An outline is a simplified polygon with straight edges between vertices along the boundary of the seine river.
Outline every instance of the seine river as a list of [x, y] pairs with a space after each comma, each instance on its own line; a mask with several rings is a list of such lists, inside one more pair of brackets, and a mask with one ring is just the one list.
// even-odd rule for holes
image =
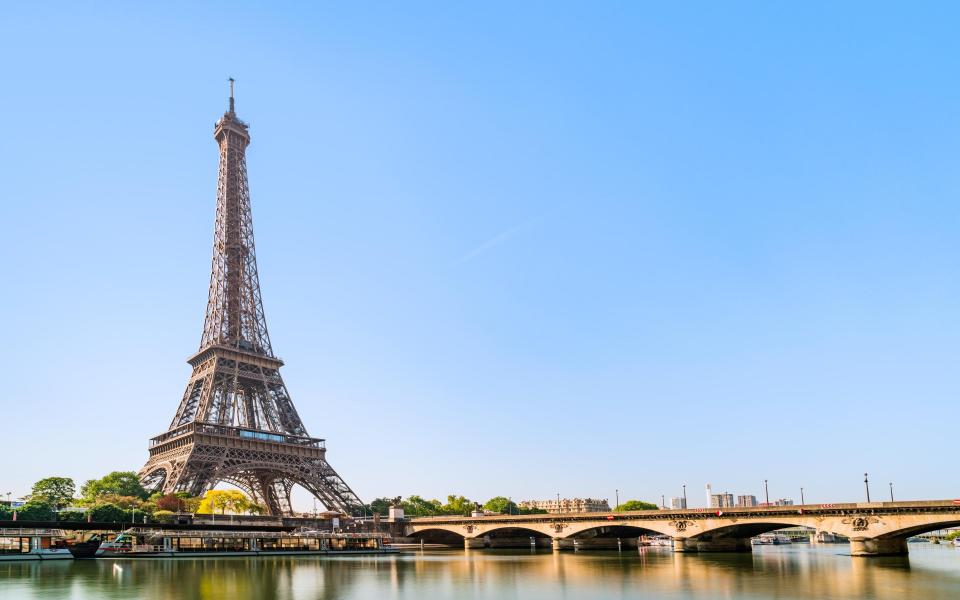
[[627, 552], [531, 552], [497, 550], [411, 552], [394, 556], [326, 558], [272, 558], [201, 560], [60, 561], [40, 563], [0, 563], [0, 598], [7, 600], [24, 598], [91, 599], [129, 598], [150, 599], [374, 599], [403, 598], [426, 600], [437, 598], [519, 599], [596, 598], [635, 599], [779, 599], [827, 600], [832, 599], [960, 599], [960, 549], [929, 544], [911, 544], [909, 558], [855, 558], [844, 555], [845, 545], [814, 547], [803, 545], [758, 548], [752, 554], [677, 554], [658, 548]]

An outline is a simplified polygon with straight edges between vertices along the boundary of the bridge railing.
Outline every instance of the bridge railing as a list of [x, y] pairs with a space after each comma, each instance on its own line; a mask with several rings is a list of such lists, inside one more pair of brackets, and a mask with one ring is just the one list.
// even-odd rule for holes
[[52, 528], [37, 528], [27, 527], [25, 528], [0, 528], [0, 537], [17, 537], [21, 536], [26, 537], [34, 536], [43, 537], [63, 537], [64, 533], [62, 529]]

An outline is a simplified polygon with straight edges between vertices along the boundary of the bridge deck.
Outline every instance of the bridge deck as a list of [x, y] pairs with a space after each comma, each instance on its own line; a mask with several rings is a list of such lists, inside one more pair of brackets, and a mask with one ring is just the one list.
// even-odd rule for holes
[[870, 515], [955, 513], [960, 512], [960, 500], [945, 500], [795, 505], [770, 507], [691, 509], [658, 509], [618, 512], [558, 513], [527, 515], [495, 515], [478, 517], [456, 516], [414, 517], [407, 519], [411, 524], [434, 525], [473, 523], [549, 523], [561, 520], [569, 522], [584, 521], [625, 521], [677, 519], [743, 518], [752, 519], [801, 515], [815, 517], [845, 516], [853, 513]]

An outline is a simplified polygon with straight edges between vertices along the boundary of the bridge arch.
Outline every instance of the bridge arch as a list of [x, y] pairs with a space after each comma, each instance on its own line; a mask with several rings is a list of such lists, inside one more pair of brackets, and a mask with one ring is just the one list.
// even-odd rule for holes
[[711, 527], [709, 520], [701, 530], [688, 531], [687, 539], [697, 541], [712, 540], [722, 538], [736, 538], [747, 539], [781, 529], [796, 527], [809, 527], [810, 523], [799, 519], [778, 519], [764, 520], [760, 522], [746, 521], [727, 524], [721, 524]]
[[542, 527], [528, 527], [510, 524], [499, 527], [491, 527], [477, 534], [474, 540], [476, 540], [473, 547], [479, 547], [481, 543], [484, 547], [495, 548], [551, 548], [553, 535]]
[[[662, 535], [673, 537], [677, 536], [677, 531], [663, 522], [627, 521], [628, 522], [570, 524], [559, 535], [566, 538], [600, 537], [638, 537], [642, 535]], [[614, 535], [618, 533], [623, 535]]]
[[147, 490], [151, 490], [162, 491], [169, 477], [169, 475], [173, 470], [173, 465], [168, 461], [154, 466], [148, 470], [142, 470], [138, 475], [142, 487]]
[[344, 506], [336, 496], [336, 491], [328, 487], [322, 474], [312, 469], [306, 469], [291, 465], [278, 464], [268, 461], [259, 461], [240, 464], [228, 464], [221, 467], [211, 474], [208, 481], [212, 487], [220, 482], [226, 482], [236, 486], [249, 493], [254, 500], [265, 505], [271, 514], [288, 514], [292, 512], [291, 499], [291, 492], [294, 486], [299, 486], [319, 500], [327, 510], [340, 510], [347, 513], [361, 509], [359, 505]]
[[438, 526], [422, 529], [408, 534], [408, 537], [425, 542], [426, 543], [452, 545], [462, 546], [465, 536], [453, 528]]
[[956, 517], [952, 517], [944, 520], [932, 520], [926, 523], [909, 526], [878, 535], [876, 539], [897, 539], [901, 538], [905, 539], [911, 537], [934, 531], [955, 527], [960, 527], [960, 520]]
[[532, 536], [538, 538], [552, 538], [551, 534], [546, 531], [542, 528], [518, 526], [516, 525], [503, 525], [505, 526], [489, 528], [476, 534], [476, 537], [528, 537]]

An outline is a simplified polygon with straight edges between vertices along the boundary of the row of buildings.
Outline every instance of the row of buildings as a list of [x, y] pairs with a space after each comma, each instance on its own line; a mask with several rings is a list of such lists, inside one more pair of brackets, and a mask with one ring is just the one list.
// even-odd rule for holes
[[599, 512], [606, 512], [611, 510], [607, 499], [578, 498], [568, 499], [559, 499], [547, 500], [527, 500], [519, 502], [518, 505], [521, 509], [539, 509], [547, 511], [549, 513], [576, 513]]
[[[711, 484], [706, 484], [706, 492], [707, 506], [710, 508], [734, 508], [747, 507], [770, 506], [791, 506], [795, 504], [792, 499], [781, 498], [769, 503], [765, 502], [758, 502], [756, 496], [748, 494], [744, 495], [738, 495], [735, 500], [733, 494], [726, 492], [715, 494], [713, 493]], [[676, 506], [671, 508], [686, 508], [684, 501], [684, 507]]]
[[[791, 499], [783, 498], [777, 499], [769, 503], [763, 502], [759, 502], [756, 496], [751, 494], [738, 495], [735, 497], [732, 493], [726, 492], [714, 494], [709, 483], [706, 487], [706, 499], [708, 508], [741, 508], [771, 506], [793, 506], [795, 502]], [[669, 509], [688, 509], [686, 497], [671, 497]]]
[[[606, 512], [611, 510], [608, 499], [576, 498], [558, 498], [547, 500], [526, 500], [518, 503], [519, 508], [544, 510], [550, 513], [573, 513]], [[747, 494], [735, 496], [730, 492], [713, 493], [711, 484], [707, 484], [706, 489], [707, 507], [712, 508], [739, 508], [769, 506], [792, 506], [795, 502], [791, 499], [781, 498], [769, 503], [759, 501], [755, 495]], [[671, 497], [669, 505], [670, 509], [688, 509], [687, 499], [683, 497]], [[663, 506], [664, 510], [669, 507]]]

